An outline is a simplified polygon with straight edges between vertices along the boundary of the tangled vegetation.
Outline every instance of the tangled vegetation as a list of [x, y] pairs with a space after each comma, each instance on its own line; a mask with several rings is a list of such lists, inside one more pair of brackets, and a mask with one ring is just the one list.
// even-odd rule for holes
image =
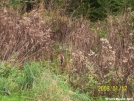
[[[0, 10], [0, 73], [0, 100], [3, 101], [40, 101], [96, 101], [104, 101], [108, 98], [134, 98], [134, 12], [132, 7], [133, 3], [131, 0], [120, 0], [120, 3], [113, 0], [106, 2], [102, 5], [102, 0], [95, 0], [94, 3], [83, 0], [73, 1], [75, 0], [32, 0], [25, 1], [17, 0], [19, 1], [9, 0], [2, 0]], [[96, 6], [97, 12], [91, 10]], [[106, 7], [110, 2], [110, 6], [107, 10]], [[120, 4], [120, 9], [115, 7]], [[99, 13], [104, 10], [101, 15]], [[91, 7], [88, 7], [90, 3]]]

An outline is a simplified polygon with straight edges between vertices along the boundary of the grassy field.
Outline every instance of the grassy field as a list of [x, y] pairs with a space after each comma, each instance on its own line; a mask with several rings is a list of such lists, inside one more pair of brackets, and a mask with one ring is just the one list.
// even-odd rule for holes
[[22, 70], [15, 68], [17, 67], [12, 67], [12, 65], [10, 63], [6, 62], [0, 62], [0, 100], [3, 101], [91, 101], [91, 99], [85, 94], [79, 93], [79, 91], [73, 91], [68, 82], [68, 78], [67, 75], [63, 74], [61, 74], [61, 75], [51, 71], [50, 64], [49, 66], [47, 61], [45, 64], [44, 62], [42, 66], [41, 63], [37, 62], [35, 62], [25, 63], [23, 67], [25, 68]]

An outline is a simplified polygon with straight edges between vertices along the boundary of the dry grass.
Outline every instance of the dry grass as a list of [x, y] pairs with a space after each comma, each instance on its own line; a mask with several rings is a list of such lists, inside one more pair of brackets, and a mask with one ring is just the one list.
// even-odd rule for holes
[[5, 9], [0, 9], [0, 24], [1, 22], [0, 29], [0, 49], [1, 47], [0, 54], [0, 59], [3, 60], [10, 60], [14, 59], [14, 61], [18, 60], [20, 61], [24, 61], [26, 57], [27, 58], [30, 59], [36, 58], [36, 59], [40, 57], [48, 59], [50, 51], [51, 50], [53, 41], [50, 38], [51, 34], [51, 30], [49, 26], [49, 24], [44, 21], [43, 20], [41, 16], [43, 15], [38, 12], [38, 13], [35, 11], [33, 11], [28, 14], [29, 17], [22, 17], [17, 14], [11, 9], [3, 8]]
[[[109, 95], [117, 95], [124, 94], [128, 96], [132, 96], [133, 92], [132, 86], [133, 86], [132, 82], [134, 73], [134, 48], [133, 39], [134, 35], [133, 28], [133, 16], [134, 18], [133, 12], [129, 12], [127, 13], [122, 14], [124, 15], [116, 16], [109, 16], [106, 21], [102, 22], [98, 22], [94, 24], [90, 23], [90, 24], [81, 19], [77, 19], [77, 20], [72, 22], [70, 29], [67, 25], [67, 31], [66, 36], [64, 40], [63, 46], [65, 45], [64, 44], [68, 43], [68, 49], [70, 53], [70, 62], [71, 66], [69, 66], [69, 76], [70, 82], [75, 88], [79, 88], [83, 91], [89, 91], [92, 89], [88, 89], [86, 85], [90, 82], [88, 76], [91, 75], [95, 78], [93, 79], [99, 83], [95, 85], [104, 85], [106, 84], [112, 86], [116, 85], [119, 86], [123, 85], [127, 85], [128, 88], [126, 92], [118, 91], [120, 92], [110, 92], [106, 94]], [[94, 92], [91, 94], [95, 95], [97, 94], [96, 89], [93, 88]], [[93, 70], [89, 67], [92, 66], [95, 68]], [[97, 92], [100, 94], [104, 95], [107, 93], [101, 93]], [[94, 77], [95, 75], [96, 73], [97, 77]]]

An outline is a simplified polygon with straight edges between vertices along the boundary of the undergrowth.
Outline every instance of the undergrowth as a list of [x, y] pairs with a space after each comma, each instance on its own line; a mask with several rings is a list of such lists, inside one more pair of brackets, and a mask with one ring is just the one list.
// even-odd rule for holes
[[[10, 8], [3, 7], [0, 10], [0, 60], [3, 60], [0, 63], [0, 99], [4, 101], [4, 100], [9, 98], [14, 99], [20, 98], [23, 100], [37, 100], [42, 101], [46, 100], [51, 101], [89, 101], [93, 98], [101, 101], [105, 101], [104, 97], [130, 97], [134, 96], [134, 78], [134, 37], [134, 12], [124, 12], [118, 16], [110, 15], [103, 21], [93, 22], [88, 21], [82, 18], [74, 19], [72, 22], [72, 19], [68, 17], [59, 15], [53, 11], [49, 12], [49, 10], [35, 9], [22, 15]], [[63, 64], [61, 64], [61, 57], [58, 57], [59, 52], [64, 58]], [[113, 91], [112, 92], [112, 88], [123, 87], [121, 90]], [[28, 62], [32, 60], [37, 60], [41, 62]], [[103, 97], [97, 98], [100, 96], [105, 96]], [[99, 87], [104, 87], [100, 89]], [[109, 91], [109, 87], [111, 88]]]
[[48, 65], [41, 65], [41, 63], [37, 62], [33, 62], [25, 63], [23, 67], [24, 67], [23, 70], [17, 69], [19, 68], [13, 67], [10, 63], [2, 61], [0, 63], [0, 71], [2, 75], [0, 75], [0, 97], [1, 101], [64, 101], [90, 101], [90, 99], [87, 95], [79, 93], [78, 91], [73, 91], [68, 82], [67, 75], [59, 75], [54, 72], [51, 71], [51, 68], [49, 69]]

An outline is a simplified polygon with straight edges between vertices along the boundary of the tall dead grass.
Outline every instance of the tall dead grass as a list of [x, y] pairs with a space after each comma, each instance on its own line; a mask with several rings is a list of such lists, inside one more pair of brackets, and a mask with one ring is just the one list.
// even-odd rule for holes
[[17, 61], [24, 61], [27, 57], [27, 59], [31, 59], [35, 58], [36, 59], [40, 57], [47, 59], [51, 50], [53, 41], [50, 38], [51, 34], [51, 30], [49, 24], [44, 21], [42, 16], [39, 12], [33, 11], [28, 14], [28, 18], [27, 16], [23, 16], [23, 17], [15, 13], [12, 9], [11, 9], [4, 8], [0, 9], [0, 48], [0, 59], [3, 60], [7, 60], [12, 61], [10, 60]]
[[[132, 96], [133, 92], [132, 85], [133, 87], [132, 81], [134, 77], [134, 49], [133, 38], [134, 34], [133, 27], [133, 16], [134, 18], [133, 12], [127, 12], [119, 16], [109, 16], [105, 22], [97, 22], [93, 25], [88, 23], [81, 20], [75, 21], [73, 26], [73, 30], [68, 34], [67, 38], [69, 39], [68, 42], [71, 42], [72, 45], [70, 45], [71, 49], [71, 61], [72, 65], [70, 75], [70, 81], [76, 88], [80, 88], [83, 91], [87, 90], [88, 91], [90, 91], [91, 89], [88, 90], [87, 84], [89, 83], [88, 75], [92, 75], [94, 78], [94, 81], [98, 81], [98, 84], [95, 85], [104, 85], [106, 84], [112, 86], [117, 85], [118, 87], [122, 85], [126, 85], [128, 88], [126, 92], [118, 91], [120, 92], [108, 92], [107, 95], [111, 96], [112, 95], [119, 95], [123, 93], [124, 94], [128, 96]], [[93, 89], [95, 93], [91, 93], [96, 95], [97, 93], [96, 94], [97, 89]], [[107, 93], [103, 93], [97, 92], [103, 95]], [[94, 67], [93, 71], [90, 67], [94, 66], [92, 67]], [[97, 78], [96, 76], [94, 77], [94, 74], [97, 74]]]

